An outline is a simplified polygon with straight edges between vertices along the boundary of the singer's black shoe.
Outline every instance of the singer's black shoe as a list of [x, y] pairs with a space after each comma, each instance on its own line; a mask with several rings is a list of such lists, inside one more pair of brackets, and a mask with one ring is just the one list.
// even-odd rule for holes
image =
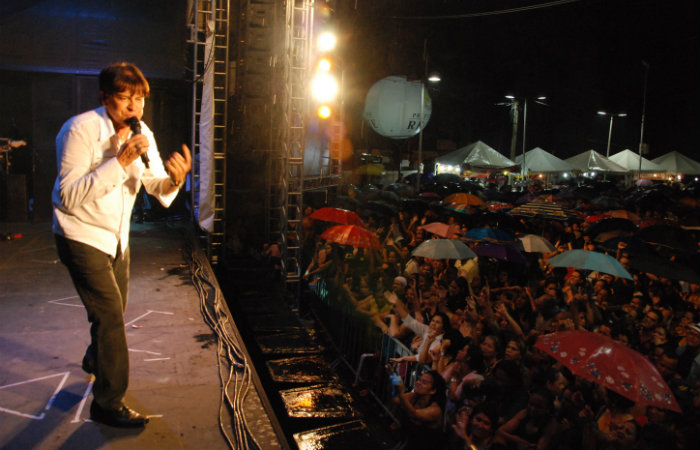
[[115, 427], [132, 428], [144, 427], [149, 421], [147, 417], [142, 415], [131, 409], [125, 405], [122, 405], [115, 409], [107, 409], [103, 408], [94, 401], [91, 403], [90, 412], [91, 420]]

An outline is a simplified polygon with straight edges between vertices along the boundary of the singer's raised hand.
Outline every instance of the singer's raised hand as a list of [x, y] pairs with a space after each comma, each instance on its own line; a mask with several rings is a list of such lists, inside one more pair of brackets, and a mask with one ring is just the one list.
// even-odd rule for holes
[[137, 135], [134, 135], [122, 144], [117, 155], [117, 159], [122, 167], [126, 168], [143, 154], [147, 152], [149, 147], [149, 142], [147, 137], [141, 133]]
[[178, 186], [184, 181], [191, 168], [191, 154], [189, 149], [184, 143], [182, 146], [182, 153], [176, 152], [172, 153], [165, 163], [165, 165], [173, 185]]

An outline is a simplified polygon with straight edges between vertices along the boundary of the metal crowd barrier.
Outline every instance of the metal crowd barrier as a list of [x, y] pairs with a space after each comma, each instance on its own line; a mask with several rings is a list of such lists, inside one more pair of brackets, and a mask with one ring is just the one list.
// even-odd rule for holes
[[374, 397], [391, 417], [398, 422], [395, 416], [396, 406], [391, 400], [393, 388], [389, 376], [392, 371], [402, 376], [405, 391], [412, 390], [418, 377], [430, 369], [428, 366], [414, 362], [405, 362], [393, 363], [390, 359], [415, 354], [401, 341], [381, 332], [368, 316], [359, 313], [349, 301], [343, 301], [337, 290], [325, 280], [318, 280], [310, 289], [315, 295], [310, 304], [312, 310], [336, 349], [339, 361], [345, 364], [354, 374], [354, 384]]

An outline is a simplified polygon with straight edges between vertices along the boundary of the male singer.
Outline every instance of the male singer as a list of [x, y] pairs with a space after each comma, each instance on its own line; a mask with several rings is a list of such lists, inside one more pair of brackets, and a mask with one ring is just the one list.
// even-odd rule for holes
[[119, 62], [104, 68], [99, 75], [99, 93], [102, 106], [69, 119], [62, 127], [56, 139], [58, 174], [52, 194], [53, 212], [53, 226], [59, 258], [68, 270], [86, 311], [90, 324], [91, 342], [82, 361], [83, 370], [94, 375], [93, 396], [90, 411], [92, 420], [116, 427], [143, 427], [149, 419], [125, 405], [124, 398], [128, 384], [129, 364], [124, 319], [129, 287], [129, 230], [132, 209], [141, 184], [166, 207], [174, 200], [191, 167], [190, 150], [183, 144], [182, 153], [174, 152], [163, 165], [152, 132], [141, 122], [145, 101], [150, 92], [148, 82], [138, 68], [131, 63]]

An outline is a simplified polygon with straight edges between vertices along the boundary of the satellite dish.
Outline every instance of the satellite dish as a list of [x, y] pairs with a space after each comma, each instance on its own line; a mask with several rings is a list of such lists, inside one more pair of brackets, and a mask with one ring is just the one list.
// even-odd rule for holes
[[[421, 80], [410, 81], [404, 76], [389, 76], [378, 81], [369, 90], [366, 97], [363, 116], [374, 131], [383, 136], [394, 139], [407, 139], [420, 133]], [[424, 127], [429, 121], [432, 109], [431, 100], [426, 88], [423, 90], [425, 97], [424, 102], [423, 117]]]

